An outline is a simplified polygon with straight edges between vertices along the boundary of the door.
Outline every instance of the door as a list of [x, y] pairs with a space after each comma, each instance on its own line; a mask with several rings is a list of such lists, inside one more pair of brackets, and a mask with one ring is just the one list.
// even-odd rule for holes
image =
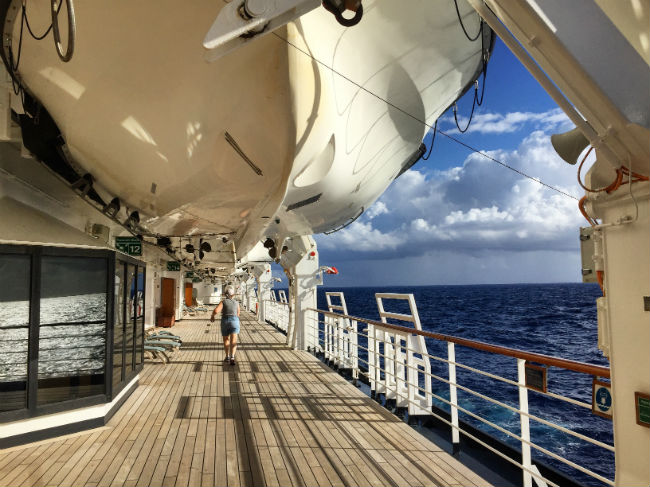
[[164, 317], [174, 316], [175, 312], [175, 280], [171, 278], [161, 278], [161, 315]]
[[192, 293], [193, 288], [193, 284], [191, 283], [185, 283], [185, 302], [186, 306], [193, 306], [193, 291]]

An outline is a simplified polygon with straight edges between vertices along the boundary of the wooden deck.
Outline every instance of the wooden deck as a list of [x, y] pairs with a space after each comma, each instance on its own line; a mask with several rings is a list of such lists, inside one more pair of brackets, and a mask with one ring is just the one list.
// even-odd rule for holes
[[241, 345], [235, 367], [222, 363], [224, 353], [218, 326], [207, 327], [207, 318], [193, 317], [179, 322], [172, 330], [184, 338], [182, 349], [172, 355], [170, 364], [148, 362], [141, 376], [139, 387], [105, 427], [59, 438], [0, 451], [0, 486], [265, 486], [349, 486], [489, 485], [476, 475], [307, 353], [292, 351], [284, 345], [285, 337], [266, 324], [259, 324], [248, 315], [242, 317]]

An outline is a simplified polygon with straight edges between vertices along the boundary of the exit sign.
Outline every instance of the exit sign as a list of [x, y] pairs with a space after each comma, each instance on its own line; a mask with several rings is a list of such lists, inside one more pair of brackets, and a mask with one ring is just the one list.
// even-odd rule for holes
[[167, 271], [180, 271], [180, 262], [174, 261], [167, 261], [167, 267], [166, 265]]
[[135, 237], [115, 237], [115, 246], [117, 250], [132, 256], [142, 256], [142, 242], [139, 238]]

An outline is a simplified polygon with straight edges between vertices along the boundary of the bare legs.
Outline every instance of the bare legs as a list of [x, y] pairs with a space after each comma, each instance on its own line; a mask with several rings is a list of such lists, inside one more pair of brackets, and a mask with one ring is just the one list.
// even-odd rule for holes
[[234, 358], [236, 352], [237, 346], [237, 334], [234, 333], [223, 337], [224, 346], [224, 350], [226, 353], [226, 357]]
[[[233, 359], [234, 359], [237, 347], [237, 341], [238, 335], [233, 333], [228, 337], [229, 339], [229, 356]], [[225, 343], [226, 339], [225, 341], [224, 339], [224, 345]]]

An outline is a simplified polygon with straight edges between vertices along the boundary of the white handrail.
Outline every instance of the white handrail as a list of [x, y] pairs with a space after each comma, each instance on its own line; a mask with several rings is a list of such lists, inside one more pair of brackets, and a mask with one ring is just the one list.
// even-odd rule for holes
[[[529, 413], [527, 401], [528, 391], [525, 382], [525, 360], [517, 358], [518, 381], [514, 381], [458, 362], [453, 342], [447, 341], [448, 359], [430, 355], [425, 345], [423, 350], [413, 338], [424, 338], [406, 331], [382, 327], [376, 322], [355, 318], [353, 323], [364, 322], [369, 326], [364, 330], [346, 330], [348, 335], [364, 335], [368, 343], [368, 349], [357, 343], [355, 350], [357, 360], [356, 371], [368, 377], [372, 391], [384, 394], [387, 399], [394, 398], [399, 408], [407, 406], [410, 414], [427, 414], [438, 418], [451, 426], [453, 444], [458, 444], [459, 432], [492, 450], [494, 450], [461, 428], [458, 422], [458, 410], [476, 419], [519, 441], [522, 449], [522, 463], [507, 459], [521, 468], [524, 476], [524, 485], [531, 487], [533, 479], [540, 479], [550, 485], [557, 485], [540, 475], [530, 458], [531, 447], [583, 473], [610, 485], [614, 485], [613, 481], [576, 463], [562, 457], [531, 441], [529, 419], [533, 420], [579, 439], [610, 451], [614, 450], [613, 446], [581, 434]], [[517, 387], [519, 391], [519, 408], [513, 407], [457, 383], [455, 372], [457, 366], [473, 372]], [[514, 433], [470, 411], [458, 404], [457, 388], [520, 415], [521, 434]], [[335, 363], [341, 356], [341, 343], [338, 339], [344, 320], [351, 321], [351, 317], [336, 319], [326, 314], [321, 322], [317, 312], [310, 325], [315, 329], [316, 341], [323, 341], [324, 348]], [[386, 317], [414, 323], [420, 329], [416, 310], [409, 315], [388, 312], [383, 309], [382, 299], [404, 299], [404, 295], [378, 294], [378, 306], [382, 322], [386, 323]], [[434, 397], [449, 406], [451, 410], [451, 421], [447, 421], [435, 414], [430, 407], [424, 409], [419, 398], [426, 398], [429, 404]], [[430, 365], [430, 359], [447, 363], [449, 370], [449, 380], [431, 373], [430, 369], [426, 370], [425, 364]], [[432, 379], [449, 385], [450, 401], [432, 392], [431, 385]], [[555, 393], [536, 391], [549, 397], [586, 407], [590, 405]], [[367, 363], [368, 372], [359, 371], [358, 361]], [[365, 350], [369, 356], [367, 361], [357, 355], [360, 350]], [[420, 354], [423, 359], [418, 359], [414, 354]], [[337, 308], [333, 304], [330, 313]], [[495, 451], [499, 456], [508, 457]], [[424, 384], [419, 385], [424, 376]]]

